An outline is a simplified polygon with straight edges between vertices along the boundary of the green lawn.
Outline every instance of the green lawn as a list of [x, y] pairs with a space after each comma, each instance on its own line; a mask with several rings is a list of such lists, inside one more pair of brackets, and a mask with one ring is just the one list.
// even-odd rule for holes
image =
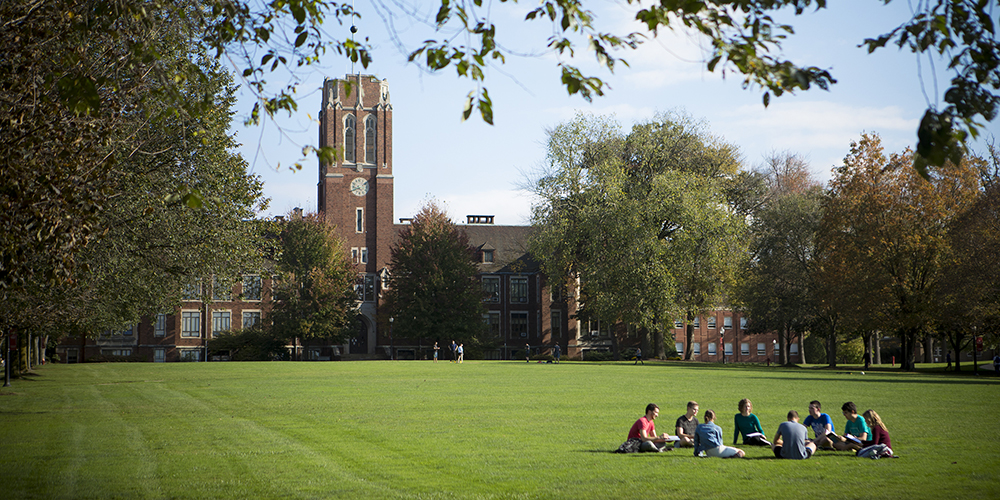
[[[50, 365], [0, 391], [0, 497], [5, 498], [814, 498], [998, 498], [1000, 488], [1000, 378], [923, 373], [911, 374], [841, 370], [789, 369], [672, 363], [631, 364], [472, 362], [461, 364], [404, 361], [398, 362], [105, 364]], [[790, 408], [805, 416], [809, 400], [820, 399], [839, 431], [844, 426], [839, 404], [853, 399], [861, 410], [875, 408], [885, 419], [899, 458], [874, 461], [839, 452], [821, 452], [807, 461], [779, 461], [763, 448], [746, 448], [749, 459], [695, 459], [689, 451], [625, 455], [612, 454], [649, 401], [661, 405], [658, 431], [670, 430], [690, 398], [719, 413], [727, 444], [732, 440], [732, 416], [741, 397], [750, 397], [769, 437]]]

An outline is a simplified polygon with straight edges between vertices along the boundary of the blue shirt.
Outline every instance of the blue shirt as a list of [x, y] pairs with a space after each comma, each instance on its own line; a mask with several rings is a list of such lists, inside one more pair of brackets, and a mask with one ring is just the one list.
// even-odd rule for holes
[[718, 447], [723, 445], [722, 428], [709, 421], [709, 423], [699, 424], [696, 429], [694, 441], [695, 446], [694, 455], [696, 456], [702, 451]]
[[818, 438], [826, 435], [825, 427], [828, 423], [830, 426], [830, 432], [835, 432], [834, 426], [832, 420], [829, 415], [825, 413], [821, 413], [819, 418], [815, 418], [811, 415], [807, 416], [803, 423], [806, 427], [811, 427], [816, 437]]

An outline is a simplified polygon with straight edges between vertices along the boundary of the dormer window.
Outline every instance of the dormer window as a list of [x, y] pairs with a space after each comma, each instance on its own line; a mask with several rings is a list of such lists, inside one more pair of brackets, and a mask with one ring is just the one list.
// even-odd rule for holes
[[485, 263], [493, 263], [494, 261], [494, 250], [483, 250], [482, 253], [482, 262]]

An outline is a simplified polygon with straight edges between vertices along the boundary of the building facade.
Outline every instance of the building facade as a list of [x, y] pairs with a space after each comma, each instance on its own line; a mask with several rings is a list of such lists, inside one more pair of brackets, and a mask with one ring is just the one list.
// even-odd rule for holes
[[[321, 162], [318, 168], [317, 211], [335, 226], [357, 273], [358, 311], [351, 340], [345, 345], [328, 345], [316, 340], [290, 346], [294, 359], [319, 360], [375, 357], [401, 359], [423, 357], [429, 345], [395, 345], [387, 331], [380, 331], [378, 316], [381, 294], [391, 258], [390, 250], [407, 221], [394, 222], [393, 205], [394, 199], [392, 106], [388, 82], [369, 75], [356, 74], [323, 81], [318, 145], [338, 151], [333, 162]], [[524, 359], [526, 354], [551, 354], [558, 343], [564, 357], [585, 357], [587, 353], [610, 351], [615, 339], [622, 348], [641, 347], [644, 336], [628, 326], [609, 321], [581, 321], [575, 317], [579, 307], [573, 288], [551, 283], [526, 249], [532, 227], [495, 224], [492, 215], [468, 215], [460, 226], [478, 252], [480, 278], [484, 292], [484, 322], [493, 335], [497, 348], [483, 353], [487, 359]], [[231, 286], [218, 283], [191, 285], [180, 307], [119, 332], [109, 332], [95, 340], [67, 338], [56, 351], [69, 363], [98, 356], [130, 356], [149, 361], [206, 361], [208, 340], [221, 332], [249, 326], [266, 318], [269, 311], [271, 276], [247, 274]], [[720, 309], [695, 321], [694, 360], [712, 362], [762, 362], [776, 359], [773, 335], [745, 335], [745, 320], [737, 313]], [[675, 322], [673, 333], [678, 353], [685, 348], [684, 324]], [[791, 361], [798, 360], [798, 344], [792, 345]]]

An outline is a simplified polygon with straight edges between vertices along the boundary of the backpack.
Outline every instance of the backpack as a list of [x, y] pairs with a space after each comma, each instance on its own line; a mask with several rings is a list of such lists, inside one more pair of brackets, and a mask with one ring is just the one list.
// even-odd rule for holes
[[886, 445], [882, 444], [875, 444], [858, 450], [857, 457], [876, 459], [893, 457], [893, 450]]

